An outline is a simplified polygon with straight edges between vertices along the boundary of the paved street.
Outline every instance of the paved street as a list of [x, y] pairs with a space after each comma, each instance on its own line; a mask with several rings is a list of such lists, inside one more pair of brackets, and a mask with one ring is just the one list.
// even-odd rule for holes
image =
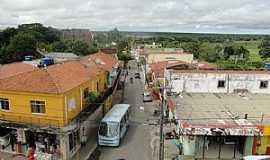
[[[134, 64], [134, 68], [131, 73], [129, 70], [129, 75], [127, 79], [126, 87], [124, 95], [125, 95], [124, 103], [129, 103], [132, 107], [131, 120], [132, 122], [128, 131], [121, 144], [120, 148], [114, 147], [100, 147], [101, 155], [100, 160], [115, 160], [119, 159], [134, 160], [151, 160], [153, 156], [152, 157], [151, 140], [151, 133], [154, 127], [148, 125], [148, 120], [151, 116], [154, 107], [148, 106], [144, 106], [142, 95], [144, 86], [143, 83], [144, 80], [137, 79], [131, 84], [129, 80], [130, 76], [134, 78], [134, 74], [138, 71]], [[143, 78], [142, 73], [141, 72], [141, 77]]]

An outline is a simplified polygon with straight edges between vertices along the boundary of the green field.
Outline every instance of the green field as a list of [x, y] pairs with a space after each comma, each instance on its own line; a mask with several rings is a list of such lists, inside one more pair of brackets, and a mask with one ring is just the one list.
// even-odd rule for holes
[[234, 43], [241, 45], [250, 51], [250, 60], [253, 61], [260, 61], [262, 60], [259, 54], [259, 50], [258, 46], [261, 44], [261, 40], [256, 40], [258, 41], [235, 41]]

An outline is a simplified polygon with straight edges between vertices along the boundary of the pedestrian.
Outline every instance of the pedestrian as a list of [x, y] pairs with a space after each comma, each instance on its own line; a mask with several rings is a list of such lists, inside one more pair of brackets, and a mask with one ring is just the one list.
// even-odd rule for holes
[[35, 160], [35, 155], [34, 157], [35, 153], [35, 149], [32, 147], [30, 147], [28, 151], [28, 155], [27, 156], [28, 160]]
[[11, 147], [12, 151], [15, 151], [15, 145], [16, 139], [14, 135], [12, 134], [10, 135], [10, 139]]

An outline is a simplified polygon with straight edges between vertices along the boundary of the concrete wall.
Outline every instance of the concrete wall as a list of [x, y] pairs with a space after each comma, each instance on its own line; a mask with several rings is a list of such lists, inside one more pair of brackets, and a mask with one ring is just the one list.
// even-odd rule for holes
[[[201, 93], [232, 93], [237, 89], [245, 89], [249, 91], [251, 93], [259, 93], [270, 94], [270, 82], [268, 88], [264, 89], [260, 88], [260, 82], [263, 81], [270, 81], [270, 75], [268, 74], [247, 74], [225, 73], [171, 73], [171, 76], [168, 70], [167, 72], [166, 70], [165, 75], [167, 82], [171, 82], [170, 86], [172, 87], [172, 91], [174, 92], [178, 92]], [[223, 88], [218, 88], [218, 81], [220, 80], [224, 80], [225, 82], [225, 87]]]

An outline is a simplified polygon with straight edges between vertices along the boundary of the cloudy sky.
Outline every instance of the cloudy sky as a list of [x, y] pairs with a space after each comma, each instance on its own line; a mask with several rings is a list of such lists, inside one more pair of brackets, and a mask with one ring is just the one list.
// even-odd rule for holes
[[115, 27], [119, 28], [120, 30], [137, 31], [194, 32], [234, 33], [270, 34], [270, 0], [0, 0], [0, 28], [4, 28], [10, 26], [15, 26], [22, 23], [40, 22], [47, 26], [51, 26], [59, 28], [88, 28], [91, 30], [109, 30]]

